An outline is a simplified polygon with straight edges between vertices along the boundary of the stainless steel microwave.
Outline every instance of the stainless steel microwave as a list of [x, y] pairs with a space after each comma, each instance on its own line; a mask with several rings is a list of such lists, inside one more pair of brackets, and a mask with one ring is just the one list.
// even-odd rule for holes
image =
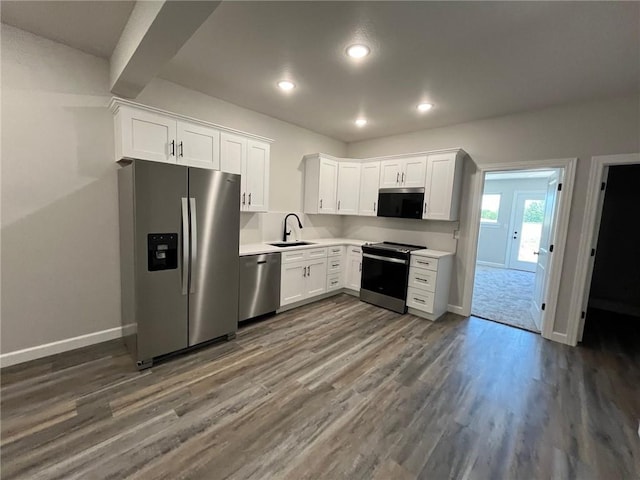
[[417, 219], [422, 219], [425, 192], [425, 188], [386, 188], [384, 189], [379, 189], [377, 216], [382, 217], [408, 218]]

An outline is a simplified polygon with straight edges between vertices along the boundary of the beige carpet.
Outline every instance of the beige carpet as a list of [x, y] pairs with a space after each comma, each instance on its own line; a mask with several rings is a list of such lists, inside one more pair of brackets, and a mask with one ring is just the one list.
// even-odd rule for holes
[[530, 272], [477, 265], [476, 270], [471, 313], [475, 316], [522, 328], [531, 331], [538, 332], [530, 312], [530, 307], [533, 294], [535, 273]]

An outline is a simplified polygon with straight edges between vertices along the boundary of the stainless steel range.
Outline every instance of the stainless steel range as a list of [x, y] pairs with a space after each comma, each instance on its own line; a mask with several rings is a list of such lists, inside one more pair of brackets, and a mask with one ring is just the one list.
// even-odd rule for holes
[[423, 249], [427, 247], [387, 242], [368, 244], [363, 245], [362, 281], [360, 293], [360, 300], [400, 313], [405, 313], [407, 309], [406, 304], [410, 258], [411, 251]]

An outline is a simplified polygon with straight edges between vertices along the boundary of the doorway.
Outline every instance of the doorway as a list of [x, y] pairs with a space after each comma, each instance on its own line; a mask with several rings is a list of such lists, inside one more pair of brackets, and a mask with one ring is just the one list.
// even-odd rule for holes
[[595, 204], [592, 246], [589, 257], [580, 325], [578, 332], [577, 341], [584, 341], [585, 345], [608, 347], [619, 350], [637, 351], [640, 346], [640, 276], [640, 251], [637, 246], [633, 213], [640, 202], [640, 157], [628, 156], [621, 156], [628, 164], [602, 164], [601, 181]]
[[548, 168], [532, 170], [516, 170], [487, 172], [484, 177], [476, 258], [476, 263], [471, 310], [472, 315], [538, 333], [542, 331], [542, 324], [544, 296], [549, 274], [549, 254], [555, 229], [558, 191], [563, 169]]

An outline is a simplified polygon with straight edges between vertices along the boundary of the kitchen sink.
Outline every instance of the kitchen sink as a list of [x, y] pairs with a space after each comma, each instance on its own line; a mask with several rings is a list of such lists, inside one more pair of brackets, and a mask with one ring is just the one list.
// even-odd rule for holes
[[310, 242], [300, 241], [296, 241], [298, 242], [282, 242], [270, 243], [270, 245], [275, 246], [280, 248], [284, 248], [298, 246], [310, 245], [314, 245], [314, 243]]

